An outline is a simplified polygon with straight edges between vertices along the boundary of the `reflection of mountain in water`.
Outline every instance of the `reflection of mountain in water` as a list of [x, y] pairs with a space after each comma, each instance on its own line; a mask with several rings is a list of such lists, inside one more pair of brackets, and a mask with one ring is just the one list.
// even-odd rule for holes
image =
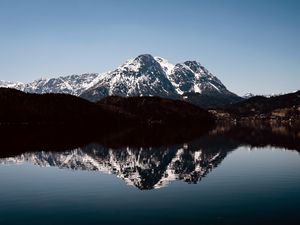
[[140, 189], [150, 189], [163, 187], [175, 180], [182, 180], [189, 183], [196, 183], [203, 177], [213, 168], [217, 166], [227, 155], [226, 151], [216, 150], [218, 151], [207, 151], [203, 149], [194, 150], [186, 144], [179, 146], [155, 148], [148, 147], [142, 148], [126, 148], [112, 149], [93, 144], [86, 146], [86, 147], [64, 152], [47, 152], [25, 153], [19, 156], [0, 160], [0, 163], [20, 163], [27, 162], [42, 166], [53, 166], [63, 168], [78, 170], [98, 171], [112, 173], [123, 179], [127, 184], [136, 186]]
[[[77, 147], [88, 143], [87, 135], [82, 137], [83, 132], [79, 132], [77, 136], [73, 136], [74, 132], [60, 132], [59, 135], [53, 136], [53, 132], [44, 133], [47, 129], [31, 132], [16, 132], [13, 128], [9, 133], [5, 129], [1, 134], [7, 135], [1, 140], [0, 150], [1, 158], [0, 164], [28, 162], [40, 166], [52, 166], [69, 169], [106, 172], [115, 174], [128, 184], [133, 185], [141, 189], [150, 189], [163, 187], [175, 180], [182, 180], [189, 183], [196, 183], [222, 161], [226, 157], [228, 152], [232, 151], [240, 146], [259, 147], [271, 146], [300, 151], [300, 132], [298, 127], [271, 126], [263, 124], [250, 124], [245, 127], [239, 125], [231, 126], [218, 126], [207, 134], [201, 133], [197, 136], [187, 130], [170, 130], [152, 129], [147, 132], [143, 129], [100, 136], [96, 142], [102, 144], [89, 144], [84, 147]], [[192, 137], [199, 137], [193, 141], [190, 141]], [[178, 144], [184, 142], [189, 144]], [[38, 151], [42, 149], [47, 151]], [[14, 157], [9, 156], [19, 155]]]

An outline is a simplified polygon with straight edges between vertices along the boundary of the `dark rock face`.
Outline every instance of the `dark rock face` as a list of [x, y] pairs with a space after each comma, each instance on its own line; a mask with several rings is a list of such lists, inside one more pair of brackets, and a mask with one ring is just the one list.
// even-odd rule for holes
[[178, 89], [177, 91], [182, 93], [189, 92], [194, 88], [195, 74], [190, 70], [183, 65], [181, 64], [177, 64], [174, 68], [173, 72], [170, 76], [170, 77], [175, 84], [177, 85]]

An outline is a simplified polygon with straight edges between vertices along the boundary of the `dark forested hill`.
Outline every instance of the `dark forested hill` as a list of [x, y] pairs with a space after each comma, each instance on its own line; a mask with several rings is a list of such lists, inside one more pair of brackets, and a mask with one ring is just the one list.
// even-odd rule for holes
[[252, 97], [246, 100], [230, 105], [220, 108], [210, 110], [210, 112], [214, 114], [218, 121], [257, 121], [273, 122], [286, 123], [290, 124], [294, 126], [300, 124], [300, 91], [298, 91], [293, 93], [276, 96], [269, 97], [259, 96]]
[[12, 89], [0, 88], [0, 122], [5, 123], [5, 122], [12, 123], [45, 123], [49, 124], [58, 123], [70, 124], [71, 123], [75, 124], [86, 123], [103, 123], [116, 121], [131, 119], [131, 116], [126, 114], [127, 113], [116, 112], [102, 106], [98, 106], [80, 98], [74, 96], [63, 94], [42, 94], [44, 95], [26, 93]]
[[185, 102], [154, 97], [131, 97], [127, 98], [117, 97], [109, 97], [96, 104], [74, 96], [63, 94], [31, 94], [12, 89], [0, 88], [0, 123], [17, 123], [68, 124], [93, 124], [112, 126], [146, 124], [172, 125], [198, 123], [197, 125], [207, 125], [213, 123], [213, 118], [208, 112], [193, 105]]
[[97, 104], [103, 106], [111, 106], [115, 108], [128, 113], [129, 114], [134, 115], [141, 120], [145, 121], [158, 123], [163, 122], [170, 124], [174, 123], [175, 125], [182, 122], [189, 123], [198, 123], [198, 125], [207, 125], [212, 123], [213, 117], [207, 111], [189, 103], [183, 101], [177, 100], [166, 99], [158, 97], [128, 97], [110, 96], [98, 102]]
[[241, 102], [232, 105], [228, 107], [228, 111], [244, 116], [246, 116], [258, 114], [263, 114], [270, 113], [275, 110], [279, 109], [290, 108], [296, 108], [300, 107], [300, 91], [296, 91], [298, 92], [277, 96], [269, 97], [257, 96], [253, 97]]

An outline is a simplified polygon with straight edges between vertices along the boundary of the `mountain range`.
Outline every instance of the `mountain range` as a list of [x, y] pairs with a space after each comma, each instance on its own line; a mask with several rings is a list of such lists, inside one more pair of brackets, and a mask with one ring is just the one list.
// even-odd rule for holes
[[237, 102], [244, 99], [229, 91], [221, 81], [198, 62], [194, 61], [187, 61], [173, 65], [166, 60], [160, 57], [154, 57], [148, 54], [144, 54], [128, 61], [113, 71], [101, 74], [93, 73], [46, 79], [42, 78], [26, 84], [18, 82], [16, 83], [8, 81], [0, 81], [0, 87], [5, 87], [14, 88], [25, 92], [41, 94], [46, 93], [61, 93], [70, 94], [81, 97], [90, 101], [98, 101], [108, 96], [157, 96], [184, 100], [204, 107], [224, 105]]

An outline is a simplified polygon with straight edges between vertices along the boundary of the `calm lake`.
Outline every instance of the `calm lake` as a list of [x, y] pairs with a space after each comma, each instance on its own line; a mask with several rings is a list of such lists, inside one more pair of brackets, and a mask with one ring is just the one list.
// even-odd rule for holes
[[[291, 133], [281, 128], [270, 130], [241, 130], [237, 128], [232, 130], [220, 129], [180, 143], [144, 143], [112, 145], [95, 142], [75, 148], [49, 151], [42, 148], [36, 151], [36, 145], [32, 151], [25, 150], [11, 155], [0, 154], [0, 224], [143, 224], [300, 224], [300, 158], [299, 133]], [[9, 152], [9, 144], [0, 147], [1, 152]]]

